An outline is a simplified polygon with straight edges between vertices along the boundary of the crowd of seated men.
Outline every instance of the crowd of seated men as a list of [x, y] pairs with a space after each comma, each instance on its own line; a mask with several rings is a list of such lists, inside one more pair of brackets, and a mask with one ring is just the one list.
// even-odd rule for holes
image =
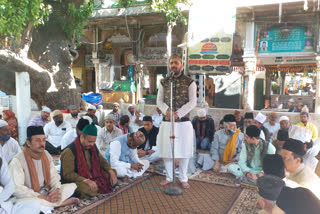
[[[101, 119], [101, 114], [97, 116], [96, 108], [92, 106], [88, 107], [88, 112], [80, 117], [78, 106], [71, 105], [66, 119], [60, 110], [51, 111], [48, 107], [44, 107], [39, 115], [31, 118], [27, 131], [27, 139], [22, 148], [17, 141], [10, 136], [10, 127], [6, 121], [0, 119], [0, 212], [17, 213], [28, 210], [32, 213], [46, 212], [55, 208], [71, 204], [79, 203], [79, 199], [91, 197], [112, 192], [118, 178], [135, 178], [143, 175], [152, 163], [160, 160], [157, 148], [157, 137], [163, 113], [158, 109], [155, 115], [145, 115], [133, 105], [129, 105], [127, 113], [119, 111], [119, 103], [114, 103], [112, 111]], [[233, 114], [225, 114], [216, 129], [214, 119], [203, 109], [199, 109], [192, 121], [194, 132], [194, 144], [199, 152], [206, 150], [209, 155], [209, 159], [203, 159], [195, 165], [203, 170], [211, 170], [221, 173], [231, 173], [236, 176], [236, 181], [248, 182], [259, 187], [259, 203], [264, 213], [294, 213], [285, 200], [299, 200], [299, 210], [310, 205], [310, 210], [316, 210], [320, 203], [318, 199], [320, 195], [319, 185], [320, 181], [315, 171], [318, 164], [317, 155], [320, 149], [317, 128], [309, 121], [310, 117], [309, 113], [304, 111], [300, 113], [300, 122], [296, 125], [291, 123], [288, 117], [272, 112], [268, 117], [260, 112], [255, 116], [252, 112], [246, 112], [243, 117], [237, 109]], [[61, 167], [57, 170], [52, 159], [60, 156]], [[10, 196], [17, 199], [13, 205]], [[307, 202], [303, 197], [309, 198]]]

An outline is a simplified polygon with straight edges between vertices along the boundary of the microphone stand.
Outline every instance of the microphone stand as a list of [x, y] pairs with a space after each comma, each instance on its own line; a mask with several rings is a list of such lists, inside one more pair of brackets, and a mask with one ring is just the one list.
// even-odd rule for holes
[[172, 185], [171, 183], [168, 189], [167, 187], [164, 191], [167, 195], [174, 196], [182, 195], [183, 191], [180, 187], [179, 188], [176, 184], [175, 165], [175, 136], [174, 127], [175, 119], [173, 113], [173, 72], [170, 76], [170, 84], [169, 82], [170, 88], [170, 124], [171, 122], [170, 138], [172, 150], [172, 170], [173, 180]]

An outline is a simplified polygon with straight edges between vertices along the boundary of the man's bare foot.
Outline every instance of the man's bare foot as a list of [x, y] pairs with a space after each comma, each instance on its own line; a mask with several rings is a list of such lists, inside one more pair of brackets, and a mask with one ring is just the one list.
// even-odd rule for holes
[[183, 188], [186, 189], [190, 188], [190, 184], [189, 186], [188, 182], [181, 182]]
[[62, 204], [58, 207], [68, 206], [66, 205], [76, 204], [80, 203], [80, 200], [78, 198], [72, 197], [68, 199], [67, 199], [61, 203]]
[[168, 184], [171, 183], [171, 182], [167, 180], [164, 180], [159, 183], [161, 184], [159, 185], [164, 186]]

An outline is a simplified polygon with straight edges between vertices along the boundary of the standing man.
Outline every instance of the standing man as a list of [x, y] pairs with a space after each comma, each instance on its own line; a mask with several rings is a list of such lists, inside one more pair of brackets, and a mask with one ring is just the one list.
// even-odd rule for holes
[[79, 110], [78, 110], [77, 106], [73, 105], [71, 105], [68, 107], [70, 114], [71, 115], [66, 116], [65, 121], [70, 123], [73, 129], [76, 129], [77, 124], [80, 118], [78, 115]]
[[179, 56], [171, 56], [170, 59], [169, 66], [171, 73], [170, 77], [161, 80], [161, 85], [160, 83], [157, 99], [157, 105], [161, 111], [165, 114], [165, 121], [161, 122], [158, 138], [159, 157], [163, 158], [166, 171], [166, 179], [159, 184], [165, 185], [173, 181], [172, 167], [172, 156], [170, 134], [171, 127], [170, 118], [170, 83], [172, 80], [173, 104], [172, 109], [175, 122], [175, 156], [179, 161], [179, 180], [181, 181], [183, 188], [189, 188], [187, 173], [189, 159], [193, 156], [193, 149], [194, 133], [192, 125], [186, 115], [196, 106], [197, 100], [196, 92], [197, 88], [196, 83], [191, 78], [184, 75], [182, 71], [183, 67], [182, 61]]
[[118, 124], [120, 121], [120, 117], [121, 119], [122, 114], [119, 109], [119, 103], [115, 103], [117, 102], [113, 103], [113, 110], [108, 114], [112, 114], [115, 118], [115, 124]]
[[301, 112], [300, 115], [300, 121], [302, 121], [297, 124], [297, 125], [307, 129], [312, 133], [312, 141], [315, 142], [318, 137], [318, 130], [316, 126], [312, 123], [309, 122], [309, 113], [307, 112]]
[[42, 110], [40, 115], [35, 116], [30, 119], [28, 126], [40, 126], [44, 127], [46, 124], [50, 122], [50, 117], [51, 109], [45, 106]]

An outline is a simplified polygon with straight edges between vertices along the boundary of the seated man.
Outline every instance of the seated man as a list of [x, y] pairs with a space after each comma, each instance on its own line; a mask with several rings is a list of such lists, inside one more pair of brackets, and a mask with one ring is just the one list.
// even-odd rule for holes
[[70, 113], [70, 115], [66, 116], [65, 121], [69, 123], [70, 123], [70, 124], [74, 130], [75, 129], [76, 129], [77, 124], [80, 118], [79, 114], [78, 116], [79, 111], [76, 105], [70, 105], [68, 108], [68, 109]]
[[264, 123], [263, 126], [268, 129], [270, 136], [270, 137], [269, 141], [271, 142], [273, 134], [278, 130], [280, 129], [280, 125], [277, 121], [277, 113], [273, 112], [271, 112], [269, 116], [269, 121]]
[[103, 194], [112, 192], [113, 190], [112, 186], [116, 184], [117, 180], [115, 171], [114, 171], [103, 157], [95, 144], [97, 136], [97, 129], [93, 122], [91, 125], [87, 125], [82, 131], [81, 135], [61, 153], [61, 169], [60, 173], [62, 178], [62, 182], [66, 183], [69, 182], [73, 182], [77, 184], [76, 194], [81, 198], [87, 198]]
[[261, 136], [259, 137], [265, 141], [269, 142], [270, 136], [268, 129], [263, 126], [264, 121], [265, 123], [266, 117], [266, 116], [259, 112], [254, 119], [254, 123], [257, 127], [261, 129]]
[[163, 120], [163, 115], [161, 110], [157, 107], [156, 109], [157, 113], [153, 115], [152, 114], [153, 125], [158, 128], [159, 128], [161, 123]]
[[227, 170], [237, 177], [241, 177], [245, 176], [245, 178], [251, 181], [255, 182], [257, 178], [263, 175], [262, 165], [262, 161], [265, 155], [270, 154], [274, 154], [275, 150], [274, 146], [270, 143], [264, 141], [259, 137], [261, 131], [257, 126], [252, 125], [252, 126], [247, 127], [246, 131], [245, 140], [243, 147], [240, 154], [239, 160], [237, 164], [230, 164]]
[[265, 211], [260, 213], [273, 214], [300, 214], [304, 213], [313, 214], [318, 214], [320, 209], [320, 202], [318, 198], [309, 190], [301, 187], [295, 188], [286, 187], [284, 181], [277, 177], [273, 176], [266, 176], [259, 177], [257, 183], [259, 191], [259, 196], [258, 203], [263, 209]]
[[207, 114], [205, 109], [199, 109], [197, 112], [197, 116], [193, 117], [192, 124], [196, 134], [196, 143], [197, 149], [210, 150], [211, 146], [211, 143], [213, 139], [215, 131], [214, 121], [211, 117], [211, 116]]
[[115, 119], [114, 115], [110, 114], [108, 114], [105, 118], [105, 127], [99, 130], [96, 142], [96, 144], [101, 153], [104, 154], [111, 141], [115, 138], [122, 135], [122, 131], [117, 127], [115, 125]]
[[0, 213], [3, 214], [22, 214], [27, 213], [36, 214], [40, 213], [40, 203], [37, 201], [29, 201], [19, 202], [14, 205], [10, 199], [10, 198], [14, 192], [14, 184], [6, 162], [7, 161], [3, 160], [0, 156]]
[[148, 169], [150, 164], [148, 160], [139, 160], [137, 152], [137, 147], [141, 145], [145, 142], [145, 138], [143, 133], [141, 131], [137, 131], [137, 132], [125, 135], [118, 137], [111, 142], [109, 147], [108, 147], [104, 157], [105, 157], [107, 161], [111, 164], [111, 167], [117, 171], [117, 176], [120, 177], [135, 178], [139, 176], [142, 176], [144, 172]]
[[76, 138], [81, 135], [82, 131], [84, 127], [90, 124], [89, 120], [82, 118], [78, 121], [76, 128], [77, 129], [72, 129], [67, 132], [63, 137], [61, 141], [61, 150], [63, 150], [67, 147], [72, 143], [73, 143]]
[[50, 122], [50, 117], [51, 109], [47, 107], [43, 107], [42, 111], [41, 109], [41, 114], [33, 117], [30, 120], [28, 126], [41, 126], [43, 127]]
[[[213, 167], [214, 171], [220, 172], [220, 170], [224, 171], [223, 165], [224, 166], [227, 164], [238, 161], [242, 146], [243, 145], [244, 137], [243, 133], [241, 133], [240, 129], [237, 129], [236, 122], [234, 115], [229, 114], [224, 116], [224, 129], [219, 130], [215, 133], [214, 140], [211, 147], [210, 153], [211, 157], [214, 162], [213, 166], [208, 166], [211, 168]], [[203, 170], [207, 170], [206, 163], [198, 163], [203, 165]]]
[[0, 120], [0, 157], [2, 157], [8, 164], [12, 159], [13, 157], [21, 151], [19, 143], [14, 139], [11, 137], [10, 136], [10, 128], [7, 122], [3, 120]]
[[252, 112], [246, 112], [244, 116], [244, 120], [243, 129], [240, 130], [244, 133], [245, 133], [247, 127], [249, 127], [251, 125], [255, 125], [254, 122], [254, 117]]
[[115, 118], [115, 123], [117, 126], [120, 121], [120, 117], [121, 119], [122, 114], [119, 109], [120, 105], [117, 103], [113, 103], [113, 108], [111, 112], [109, 114], [113, 115]]
[[264, 175], [272, 175], [280, 178], [285, 182], [286, 186], [293, 188], [300, 187], [300, 185], [293, 181], [288, 179], [286, 176], [286, 172], [284, 162], [282, 158], [279, 154], [275, 154], [273, 155], [269, 154], [265, 156], [263, 160], [263, 169]]
[[307, 129], [311, 132], [312, 136], [312, 141], [315, 142], [318, 137], [318, 129], [313, 123], [309, 122], [309, 113], [307, 112], [301, 112], [300, 115], [300, 121], [302, 121], [298, 123], [297, 126], [300, 126]]
[[235, 109], [234, 114], [236, 120], [237, 128], [241, 130], [243, 130], [244, 122], [244, 117], [241, 116], [241, 112], [237, 110], [236, 111]]
[[131, 133], [131, 131], [129, 127], [130, 119], [128, 115], [123, 115], [123, 117], [122, 115], [118, 124], [118, 128], [120, 128], [122, 132], [122, 134], [126, 134]]
[[303, 187], [310, 189], [311, 191], [319, 197], [320, 195], [320, 191], [318, 190], [318, 186], [320, 182], [319, 178], [315, 173], [314, 171], [313, 171], [303, 163], [303, 158], [301, 158], [305, 155], [304, 144], [300, 141], [292, 139], [289, 138], [285, 143], [280, 153], [284, 161], [285, 167], [286, 167], [286, 171], [290, 173], [290, 174], [288, 178], [293, 181], [294, 181]]
[[291, 138], [295, 135], [305, 134], [305, 133], [310, 131], [306, 129], [300, 126], [299, 126], [292, 124], [287, 116], [281, 116], [279, 120], [280, 120], [280, 128], [279, 130], [275, 132], [272, 138], [273, 144], [276, 144], [273, 142], [277, 139], [277, 135], [279, 131], [280, 130], [287, 130], [288, 132], [288, 137]]
[[150, 163], [160, 160], [158, 156], [157, 143], [157, 137], [159, 130], [159, 128], [155, 127], [153, 124], [152, 117], [150, 116], [144, 116], [143, 119], [143, 127], [139, 129], [144, 135], [146, 140], [143, 144], [138, 147], [138, 157], [142, 160], [149, 160]]
[[142, 123], [143, 114], [139, 111], [141, 110], [135, 110], [134, 106], [133, 105], [129, 105], [128, 110], [129, 114], [128, 115], [130, 119], [130, 121], [129, 125], [130, 129], [132, 132], [136, 132], [143, 124]]
[[277, 139], [272, 142], [276, 149], [276, 153], [278, 153], [279, 154], [282, 148], [284, 143], [289, 139], [288, 134], [288, 130], [284, 129], [282, 129], [277, 132]]
[[89, 116], [96, 125], [100, 125], [98, 123], [98, 119], [95, 114], [96, 112], [96, 107], [92, 105], [89, 105], [87, 112], [85, 115], [85, 116]]
[[75, 198], [70, 198], [73, 194], [76, 188], [76, 184], [72, 183], [71, 184], [61, 185], [60, 181], [60, 177], [56, 170], [51, 156], [45, 149], [46, 142], [43, 127], [37, 127], [31, 126], [27, 128], [27, 139], [22, 152], [21, 152], [13, 158], [9, 166], [15, 186], [14, 196], [20, 201], [27, 200], [39, 200], [42, 206], [51, 207], [59, 207], [76, 203], [79, 203], [79, 199]]
[[56, 110], [52, 113], [53, 119], [53, 121], [47, 124], [44, 128], [44, 132], [47, 140], [46, 147], [45, 149], [52, 155], [60, 155], [61, 149], [61, 141], [63, 137], [68, 131], [72, 129], [71, 125], [67, 122], [63, 120], [63, 115], [61, 111], [60, 110]]

